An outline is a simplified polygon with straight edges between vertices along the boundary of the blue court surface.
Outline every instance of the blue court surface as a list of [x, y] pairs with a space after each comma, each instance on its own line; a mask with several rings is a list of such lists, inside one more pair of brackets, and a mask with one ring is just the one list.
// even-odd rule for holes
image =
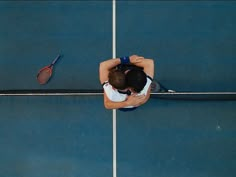
[[[131, 112], [116, 111], [116, 160], [114, 156], [114, 125], [114, 111], [103, 108], [103, 95], [77, 96], [0, 96], [0, 177], [7, 177], [114, 177], [236, 177], [236, 100], [223, 101], [194, 100], [172, 100], [152, 98], [144, 105]], [[63, 89], [101, 89], [98, 76], [99, 62], [112, 58], [113, 28], [113, 1], [0, 1], [0, 90]], [[116, 4], [116, 57], [135, 54], [155, 59], [155, 78], [168, 88], [181, 92], [236, 92], [236, 62], [235, 58], [236, 54], [236, 1], [124, 1], [118, 0]], [[36, 79], [38, 70], [52, 61], [60, 52], [63, 56], [55, 66], [52, 79], [45, 85], [39, 85]]]

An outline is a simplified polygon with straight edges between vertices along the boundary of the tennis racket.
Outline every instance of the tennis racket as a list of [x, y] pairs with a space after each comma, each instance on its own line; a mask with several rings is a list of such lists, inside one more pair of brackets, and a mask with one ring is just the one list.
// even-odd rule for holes
[[37, 82], [38, 80], [39, 84], [43, 84], [42, 85], [47, 83], [49, 81], [51, 77], [53, 72], [53, 68], [55, 64], [61, 56], [62, 55], [58, 55], [53, 61], [50, 65], [46, 66], [39, 70], [38, 74], [37, 75]]

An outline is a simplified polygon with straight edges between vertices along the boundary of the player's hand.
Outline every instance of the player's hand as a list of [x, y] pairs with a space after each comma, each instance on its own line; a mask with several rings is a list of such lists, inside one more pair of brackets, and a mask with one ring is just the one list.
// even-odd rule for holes
[[133, 55], [129, 57], [130, 59], [130, 63], [134, 64], [140, 62], [144, 59], [144, 57], [136, 55]]
[[128, 106], [133, 106], [137, 107], [141, 105], [145, 99], [145, 95], [140, 95], [138, 96], [134, 94], [129, 96], [128, 96], [127, 100], [126, 100], [128, 104]]

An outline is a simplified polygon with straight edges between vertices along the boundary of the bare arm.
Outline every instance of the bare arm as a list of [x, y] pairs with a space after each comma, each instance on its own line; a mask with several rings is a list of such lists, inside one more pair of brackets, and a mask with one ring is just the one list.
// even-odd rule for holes
[[114, 58], [116, 59], [111, 59], [101, 62], [99, 68], [99, 73], [100, 83], [102, 84], [106, 81], [108, 80], [109, 70], [116, 66], [116, 65], [120, 64], [120, 59], [118, 58]]
[[[128, 96], [128, 99], [122, 102], [116, 102], [109, 100], [109, 99], [104, 91], [104, 104], [105, 108], [110, 109], [116, 109], [125, 107], [130, 106], [139, 106], [142, 104], [146, 103], [150, 96], [150, 87], [149, 90], [146, 95], [137, 96], [133, 95], [132, 96]], [[114, 58], [116, 59], [111, 59], [101, 62], [99, 68], [99, 73], [100, 83], [102, 84], [109, 79], [108, 78], [108, 77], [110, 70], [111, 69], [121, 63], [119, 58]], [[153, 77], [154, 73], [154, 65], [153, 60], [149, 59], [145, 59], [144, 61], [144, 57], [139, 56], [135, 55], [131, 55], [133, 56], [130, 56], [130, 63], [135, 64], [133, 65], [139, 66], [144, 68], [144, 72], [151, 77]]]
[[[115, 59], [111, 59], [101, 62], [99, 68], [99, 73], [100, 83], [102, 84], [109, 79], [108, 78], [108, 77], [110, 70], [111, 69], [118, 65], [119, 64], [121, 64], [120, 59], [121, 58], [113, 58]], [[130, 57], [130, 62], [133, 64], [135, 64], [140, 62], [145, 58], [135, 55], [131, 56]]]
[[114, 102], [110, 100], [109, 99], [104, 91], [104, 105], [106, 109], [116, 109], [123, 108], [129, 106], [135, 106], [135, 107], [139, 106], [145, 102], [146, 98], [144, 95], [138, 96], [134, 95], [128, 96], [127, 100], [126, 100], [122, 102]]
[[144, 104], [145, 103], [149, 100], [151, 93], [151, 88], [150, 86], [147, 93], [142, 101], [141, 103], [140, 101], [140, 105]]
[[[139, 62], [135, 63], [136, 66], [142, 67], [145, 73], [152, 78], [154, 77], [154, 63], [153, 59], [144, 59]], [[151, 91], [151, 87], [150, 85], [147, 92], [146, 92], [144, 100], [141, 100], [143, 101], [139, 104], [141, 105], [145, 103], [149, 100]], [[134, 55], [130, 57], [131, 62], [133, 59], [134, 58], [138, 57], [136, 56], [138, 55]]]
[[133, 62], [133, 60], [134, 60], [139, 56], [135, 55], [131, 55], [133, 56], [130, 56], [130, 59], [131, 63], [132, 63], [137, 66], [142, 67], [145, 73], [152, 78], [154, 77], [154, 63], [153, 59], [145, 59], [141, 60], [138, 62]]

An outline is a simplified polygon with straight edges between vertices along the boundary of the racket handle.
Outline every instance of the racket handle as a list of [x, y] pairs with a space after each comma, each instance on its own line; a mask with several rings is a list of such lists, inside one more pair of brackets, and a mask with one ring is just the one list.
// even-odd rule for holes
[[60, 53], [53, 61], [51, 64], [52, 67], [58, 60], [61, 56]]

